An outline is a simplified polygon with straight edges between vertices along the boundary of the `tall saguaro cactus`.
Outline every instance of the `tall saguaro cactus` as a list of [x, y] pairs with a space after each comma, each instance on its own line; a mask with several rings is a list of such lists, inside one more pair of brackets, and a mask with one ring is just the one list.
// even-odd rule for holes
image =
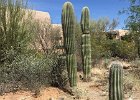
[[83, 32], [82, 37], [82, 55], [83, 69], [83, 75], [84, 81], [88, 81], [90, 79], [91, 75], [91, 39], [89, 38], [91, 38], [89, 30], [89, 23], [90, 15], [89, 8], [88, 7], [84, 7], [82, 10], [81, 20], [81, 24], [82, 34]]
[[75, 18], [73, 5], [69, 2], [67, 2], [63, 5], [62, 14], [62, 26], [63, 32], [64, 42], [64, 46], [66, 53], [66, 59], [67, 65], [68, 75], [71, 88], [72, 87], [76, 86], [77, 74], [76, 60], [75, 51]]
[[117, 64], [112, 64], [111, 68], [110, 68], [109, 83], [109, 100], [123, 100], [123, 69], [121, 65]]

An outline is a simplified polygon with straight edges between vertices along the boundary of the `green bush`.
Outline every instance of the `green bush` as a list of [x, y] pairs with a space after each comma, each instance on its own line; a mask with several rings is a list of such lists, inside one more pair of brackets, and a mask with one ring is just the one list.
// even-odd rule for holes
[[[18, 89], [22, 89], [26, 88], [30, 90], [34, 90], [38, 89], [42, 86], [49, 84], [49, 76], [51, 69], [51, 67], [54, 63], [53, 58], [42, 56], [44, 55], [40, 54], [26, 53], [28, 54], [23, 54], [16, 56], [12, 62], [13, 63], [6, 62], [1, 66], [0, 71], [0, 85], [4, 84], [6, 85], [1, 87], [4, 88], [5, 88], [5, 90], [1, 90], [0, 92], [2, 93], [7, 92], [13, 91], [16, 87], [17, 91]], [[9, 56], [12, 56], [11, 52], [10, 54], [9, 52]], [[7, 90], [9, 88], [12, 88], [9, 90], [11, 91]], [[8, 85], [9, 83], [10, 85], [8, 88]], [[7, 89], [6, 90], [6, 88], [4, 87], [7, 87]]]
[[[50, 80], [54, 81], [55, 80], [51, 77], [50, 77], [52, 70], [53, 72], [56, 67], [57, 69], [57, 54], [53, 48], [47, 48], [47, 52], [41, 52], [37, 50], [35, 50], [32, 46], [32, 42], [38, 38], [34, 37], [41, 31], [42, 33], [42, 27], [38, 30], [34, 27], [38, 27], [32, 17], [32, 11], [28, 11], [26, 3], [25, 0], [0, 0], [0, 84], [1, 90], [0, 88], [0, 93], [3, 93], [12, 91], [20, 89], [26, 88], [30, 90], [35, 90], [44, 85], [52, 84]], [[46, 30], [43, 34], [47, 36]], [[49, 43], [48, 41], [45, 41], [45, 43]], [[47, 22], [45, 25], [47, 26]], [[58, 77], [60, 76], [56, 76], [56, 78]]]
[[66, 66], [66, 62], [64, 58], [60, 57], [58, 59], [57, 57], [55, 64], [52, 65], [50, 69], [49, 80], [49, 84], [51, 84], [53, 86], [58, 87], [62, 89], [64, 89], [68, 82], [68, 75]]
[[119, 57], [123, 59], [126, 59], [131, 60], [136, 58], [137, 56], [137, 50], [134, 43], [132, 42], [123, 41], [115, 40], [110, 40], [110, 41], [109, 45], [112, 57]]
[[109, 49], [108, 42], [108, 40], [106, 38], [105, 33], [101, 32], [97, 33], [95, 33], [90, 36], [92, 36], [91, 41], [91, 46], [92, 56], [92, 60], [93, 64], [99, 63], [98, 62], [99, 60], [103, 58], [107, 58], [111, 57], [111, 53]]
[[[30, 41], [31, 41], [33, 37], [32, 25], [31, 21], [32, 21], [31, 11], [30, 13], [29, 10], [26, 10], [27, 8], [25, 0], [0, 0], [0, 63], [6, 62], [5, 61], [5, 59], [4, 59], [7, 53], [7, 51], [13, 50], [17, 53], [14, 54], [14, 57], [20, 53], [23, 53], [28, 47]], [[10, 61], [14, 60], [12, 56], [11, 58], [8, 57], [9, 61]]]
[[98, 37], [98, 35], [94, 34], [93, 33], [91, 43], [92, 47], [92, 60], [93, 64], [96, 64], [100, 59], [105, 58], [118, 57], [122, 59], [125, 59], [132, 60], [136, 58], [137, 58], [137, 49], [134, 42], [122, 40], [111, 40], [106, 38], [105, 33], [100, 33], [100, 37]]

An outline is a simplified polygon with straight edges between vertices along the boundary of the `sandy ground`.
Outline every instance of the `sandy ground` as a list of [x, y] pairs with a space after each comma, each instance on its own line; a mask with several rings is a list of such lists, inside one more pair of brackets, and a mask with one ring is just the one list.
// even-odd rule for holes
[[58, 98], [64, 98], [65, 94], [66, 96], [67, 94], [63, 92], [63, 91], [57, 88], [52, 87], [48, 87], [48, 88], [41, 90], [41, 91], [40, 95], [36, 98], [37, 97], [34, 97], [32, 93], [28, 91], [29, 92], [25, 91], [27, 92], [23, 91], [19, 91], [15, 93], [9, 93], [2, 96], [0, 96], [0, 100], [50, 100], [51, 97], [52, 99], [55, 98], [55, 99]]

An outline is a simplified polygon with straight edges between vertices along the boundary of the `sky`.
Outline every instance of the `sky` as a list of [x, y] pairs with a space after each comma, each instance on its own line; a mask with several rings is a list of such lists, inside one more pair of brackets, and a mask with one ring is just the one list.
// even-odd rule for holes
[[29, 0], [28, 3], [28, 4], [31, 9], [47, 12], [50, 14], [52, 23], [59, 24], [61, 23], [61, 15], [63, 4], [67, 1], [73, 2], [72, 3], [74, 7], [75, 14], [77, 19], [80, 20], [81, 15], [81, 11], [84, 6], [88, 6], [90, 10], [90, 18], [96, 20], [103, 17], [108, 17], [111, 21], [114, 17], [115, 18], [119, 20], [119, 24], [117, 28], [117, 29], [121, 29], [124, 28], [125, 24], [126, 23], [124, 23], [127, 17], [127, 15], [125, 14], [118, 14], [119, 11], [125, 8], [129, 7], [129, 3], [128, 0]]

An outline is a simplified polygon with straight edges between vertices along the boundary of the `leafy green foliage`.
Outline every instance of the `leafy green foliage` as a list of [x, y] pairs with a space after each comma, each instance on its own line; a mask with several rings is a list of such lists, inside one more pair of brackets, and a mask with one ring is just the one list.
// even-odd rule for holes
[[[22, 89], [26, 88], [30, 90], [34, 90], [39, 89], [43, 84], [44, 86], [49, 83], [49, 76], [48, 76], [50, 73], [51, 67], [54, 63], [53, 64], [53, 59], [49, 57], [47, 57], [37, 54], [29, 53], [29, 52], [26, 54], [24, 54], [16, 56], [12, 62], [13, 63], [5, 62], [4, 61], [4, 65], [0, 67], [0, 84], [2, 84], [4, 83], [7, 88], [11, 88], [11, 90], [7, 92], [14, 91], [13, 90], [16, 88], [18, 89]], [[7, 87], [8, 84], [15, 85], [12, 87]], [[0, 92], [6, 92], [8, 91], [6, 89], [2, 91]], [[11, 55], [10, 52], [6, 55], [12, 56], [12, 53]], [[5, 88], [4, 86], [3, 88]]]
[[106, 34], [107, 32], [113, 30], [118, 24], [118, 23], [117, 19], [113, 19], [112, 21], [105, 17], [103, 18], [101, 18], [97, 20], [91, 20], [90, 23], [91, 41], [91, 47], [92, 55], [92, 59], [94, 59], [93, 62], [94, 63], [100, 59], [100, 58], [105, 57], [111, 57], [110, 51], [108, 45], [107, 45], [109, 40], [107, 39]]
[[110, 57], [111, 57], [111, 56], [108, 44], [109, 40], [107, 40], [105, 34], [101, 32], [100, 34], [102, 34], [102, 37], [98, 37], [97, 35], [92, 34], [91, 43], [92, 47], [91, 45], [92, 57], [92, 59], [97, 60], [98, 60], [103, 57], [108, 57], [106, 58]]
[[[98, 21], [93, 21], [91, 27], [92, 35], [91, 33], [91, 37], [92, 45], [91, 43], [92, 47], [91, 45], [92, 53], [92, 59], [95, 59], [92, 61], [97, 61], [99, 59], [103, 57], [107, 58], [114, 57], [118, 57], [122, 59], [135, 59], [137, 56], [137, 49], [135, 45], [134, 41], [132, 41], [134, 37], [133, 38], [132, 34], [129, 34], [123, 37], [122, 40], [113, 40], [108, 39], [106, 35], [108, 31], [112, 31], [110, 30], [114, 29], [118, 22], [114, 20], [112, 22], [108, 20], [105, 18], [102, 19]], [[115, 27], [113, 28], [108, 28], [110, 27]], [[115, 24], [114, 25], [114, 26], [111, 25]], [[98, 28], [99, 26], [99, 30]], [[108, 24], [109, 23], [111, 24]]]
[[117, 19], [113, 19], [112, 22], [109, 18], [105, 17], [101, 17], [103, 18], [99, 18], [98, 20], [91, 20], [90, 23], [90, 30], [93, 34], [93, 32], [97, 34], [98, 33], [103, 32], [107, 32], [112, 30], [115, 29], [118, 24], [119, 23]]
[[64, 89], [67, 84], [68, 80], [68, 75], [67, 70], [64, 63], [65, 63], [65, 59], [64, 61], [63, 58], [58, 58], [60, 59], [57, 59], [55, 64], [50, 67], [52, 67], [50, 71], [52, 72], [49, 74], [49, 84], [51, 84], [53, 86], [58, 87], [62, 89]]
[[44, 50], [44, 52], [38, 52], [36, 48], [34, 49], [32, 46], [32, 41], [36, 39], [35, 35], [36, 36], [40, 30], [42, 28], [34, 29], [40, 25], [34, 23], [36, 22], [32, 19], [32, 11], [27, 10], [27, 5], [21, 0], [0, 0], [0, 84], [1, 88], [0, 93], [3, 93], [12, 91], [20, 89], [26, 88], [30, 90], [37, 90], [42, 86], [49, 84], [50, 84], [50, 76], [49, 76], [52, 71], [54, 67], [52, 66], [57, 66], [57, 52], [56, 54], [54, 48], [47, 49], [47, 54]]
[[26, 6], [22, 0], [0, 0], [0, 61], [1, 63], [4, 62], [3, 56], [4, 57], [5, 57], [6, 51], [10, 51], [11, 49], [15, 51], [16, 51], [15, 57], [18, 53], [24, 52], [28, 47], [27, 47], [29, 42], [32, 38], [31, 35], [33, 35], [32, 32], [31, 28], [30, 30], [31, 24], [31, 18], [32, 18], [29, 11], [24, 9], [26, 9]]
[[126, 59], [131, 60], [136, 58], [137, 56], [137, 52], [136, 54], [137, 50], [133, 42], [122, 41], [112, 40], [109, 42], [109, 45], [112, 58], [113, 57], [119, 57], [123, 59]]
[[130, 2], [130, 7], [126, 10], [123, 12], [128, 14], [128, 17], [126, 21], [127, 22], [126, 27], [127, 27], [131, 30], [133, 31], [140, 32], [140, 0], [129, 0]]
[[77, 20], [76, 22], [75, 29], [75, 42], [76, 46], [75, 44], [76, 50], [76, 57], [78, 70], [82, 70], [82, 61], [81, 48], [81, 40], [82, 42], [81, 37], [82, 33], [81, 29], [80, 24]]
[[[127, 0], [130, 2], [130, 6], [126, 9], [124, 9], [121, 11], [120, 12], [120, 13], [124, 13], [128, 15], [128, 18], [126, 20], [126, 29], [127, 27], [130, 31], [131, 36], [131, 40], [135, 42], [135, 46], [136, 46], [138, 50], [138, 52], [140, 47], [138, 43], [139, 42], [138, 38], [140, 37], [140, 0]], [[136, 53], [139, 55], [140, 58], [139, 52]]]

